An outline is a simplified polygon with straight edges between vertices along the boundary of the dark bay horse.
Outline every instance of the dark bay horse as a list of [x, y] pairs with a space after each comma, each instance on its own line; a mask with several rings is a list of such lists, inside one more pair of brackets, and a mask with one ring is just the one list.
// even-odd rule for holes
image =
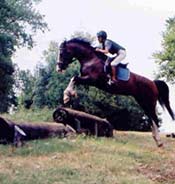
[[61, 71], [66, 69], [70, 63], [72, 63], [75, 59], [79, 61], [80, 65], [80, 70], [81, 76], [77, 76], [72, 78], [68, 86], [64, 92], [64, 102], [69, 101], [71, 96], [76, 95], [76, 92], [74, 88], [78, 84], [95, 86], [96, 87], [112, 94], [129, 95], [133, 96], [138, 103], [143, 109], [145, 113], [150, 119], [153, 137], [159, 147], [163, 145], [160, 139], [158, 132], [159, 121], [156, 112], [156, 107], [157, 99], [161, 105], [166, 107], [173, 120], [175, 119], [175, 116], [170, 106], [169, 99], [169, 89], [166, 83], [162, 81], [158, 80], [156, 81], [152, 81], [144, 77], [131, 72], [129, 81], [124, 81], [120, 80], [115, 84], [109, 85], [107, 81], [108, 81], [107, 75], [104, 71], [104, 64], [106, 59], [105, 55], [95, 51], [95, 47], [94, 49], [89, 42], [78, 38], [74, 38], [68, 41], [64, 41], [60, 46], [60, 51], [57, 66], [57, 71]]

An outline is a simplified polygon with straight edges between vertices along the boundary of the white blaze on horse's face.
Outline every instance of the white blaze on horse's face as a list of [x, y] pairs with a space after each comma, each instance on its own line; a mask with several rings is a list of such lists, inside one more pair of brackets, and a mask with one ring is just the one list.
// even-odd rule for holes
[[57, 63], [56, 67], [56, 71], [58, 72], [62, 71], [61, 70], [58, 65]]

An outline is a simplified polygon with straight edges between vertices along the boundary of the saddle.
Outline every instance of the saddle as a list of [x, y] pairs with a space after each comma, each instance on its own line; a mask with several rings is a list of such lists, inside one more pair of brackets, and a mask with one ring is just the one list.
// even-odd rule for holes
[[125, 81], [128, 81], [130, 78], [130, 71], [127, 67], [128, 63], [126, 64], [122, 64], [120, 63], [117, 67], [116, 65], [117, 69], [117, 73], [116, 71], [117, 74], [116, 75], [117, 79]]
[[[116, 74], [116, 78], [119, 80], [126, 81], [128, 81], [130, 77], [130, 71], [127, 67], [128, 63], [126, 64], [119, 63], [116, 67], [116, 72], [117, 70]], [[110, 74], [111, 74], [112, 68], [111, 70], [111, 65], [109, 64], [105, 64], [104, 69], [104, 70], [107, 75]]]

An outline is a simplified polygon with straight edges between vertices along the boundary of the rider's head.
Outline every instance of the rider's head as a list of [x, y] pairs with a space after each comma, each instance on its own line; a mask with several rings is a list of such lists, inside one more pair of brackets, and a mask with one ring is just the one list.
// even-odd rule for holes
[[99, 41], [100, 42], [104, 42], [107, 38], [107, 33], [106, 32], [102, 30], [103, 31], [99, 31], [97, 34], [97, 37]]

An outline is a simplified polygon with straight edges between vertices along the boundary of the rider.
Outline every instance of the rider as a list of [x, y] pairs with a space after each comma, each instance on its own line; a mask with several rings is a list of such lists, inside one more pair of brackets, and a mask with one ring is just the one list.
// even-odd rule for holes
[[[107, 33], [104, 31], [100, 31], [97, 33], [97, 37], [100, 44], [96, 50], [97, 51], [101, 52], [105, 54], [116, 54], [116, 55], [112, 62], [111, 61], [112, 75], [112, 81], [118, 82], [117, 81], [117, 80], [115, 76], [116, 76], [116, 67], [126, 56], [126, 51], [124, 47], [123, 47], [111, 40], [107, 39]], [[111, 60], [111, 57], [107, 57], [109, 58], [105, 61], [108, 62]]]

